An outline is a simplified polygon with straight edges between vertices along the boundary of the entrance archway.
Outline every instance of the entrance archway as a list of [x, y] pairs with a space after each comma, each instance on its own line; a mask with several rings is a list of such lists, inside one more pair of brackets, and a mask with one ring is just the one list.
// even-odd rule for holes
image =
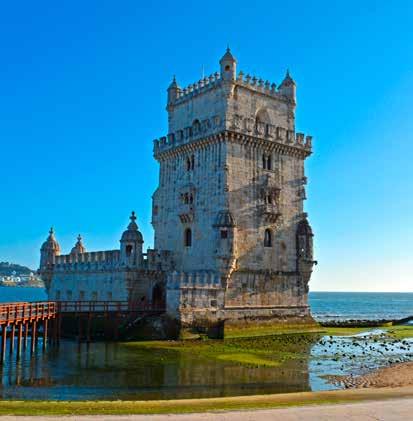
[[162, 285], [158, 284], [157, 284], [153, 287], [152, 294], [152, 306], [157, 309], [163, 309], [165, 306], [165, 291]]

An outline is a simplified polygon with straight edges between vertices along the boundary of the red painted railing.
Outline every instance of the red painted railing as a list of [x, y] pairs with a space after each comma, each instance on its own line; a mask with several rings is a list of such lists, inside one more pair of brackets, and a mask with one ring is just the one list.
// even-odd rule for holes
[[113, 312], [161, 312], [165, 310], [164, 306], [154, 305], [150, 303], [144, 302], [114, 301], [59, 301], [55, 302], [24, 302], [0, 304], [0, 325], [8, 324], [54, 317], [59, 313], [70, 313], [74, 312], [79, 313], [86, 312], [90, 313]]
[[32, 303], [24, 302], [19, 302], [17, 303], [10, 303], [0, 304], [0, 325], [24, 322], [29, 321], [41, 320], [55, 317], [58, 311], [56, 302], [36, 302]]
[[58, 312], [62, 313], [73, 312], [81, 313], [82, 312], [94, 312], [98, 313], [103, 312], [160, 312], [165, 310], [165, 306], [153, 305], [152, 303], [144, 302], [116, 301], [56, 301]]

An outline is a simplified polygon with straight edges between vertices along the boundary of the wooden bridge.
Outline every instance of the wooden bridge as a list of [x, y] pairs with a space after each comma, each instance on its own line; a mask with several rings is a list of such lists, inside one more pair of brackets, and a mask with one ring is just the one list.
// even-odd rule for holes
[[43, 345], [45, 349], [49, 336], [49, 321], [53, 321], [52, 326], [51, 342], [58, 343], [58, 328], [57, 323], [58, 312], [57, 303], [53, 302], [38, 302], [34, 303], [20, 302], [18, 303], [12, 303], [0, 304], [0, 324], [2, 331], [0, 357], [1, 362], [5, 361], [7, 338], [9, 335], [10, 341], [10, 354], [13, 354], [15, 345], [16, 329], [17, 331], [17, 358], [20, 358], [22, 346], [22, 340], [24, 349], [27, 348], [29, 334], [31, 337], [31, 353], [36, 350], [40, 325], [42, 325]]
[[7, 338], [9, 338], [9, 345], [10, 355], [14, 355], [15, 348], [17, 349], [16, 356], [19, 360], [22, 351], [27, 349], [30, 336], [30, 351], [32, 355], [37, 349], [39, 335], [43, 338], [42, 347], [44, 351], [49, 344], [58, 346], [62, 333], [62, 322], [70, 318], [73, 329], [73, 322], [76, 322], [75, 330], [79, 341], [84, 340], [88, 342], [91, 340], [92, 323], [94, 319], [99, 318], [103, 320], [105, 332], [110, 330], [106, 336], [116, 340], [119, 334], [119, 328], [122, 322], [150, 315], [162, 314], [165, 310], [163, 306], [154, 306], [145, 302], [110, 301], [58, 301], [54, 302], [21, 302], [0, 304], [0, 326], [2, 330], [1, 335], [0, 364], [4, 363], [7, 352]]

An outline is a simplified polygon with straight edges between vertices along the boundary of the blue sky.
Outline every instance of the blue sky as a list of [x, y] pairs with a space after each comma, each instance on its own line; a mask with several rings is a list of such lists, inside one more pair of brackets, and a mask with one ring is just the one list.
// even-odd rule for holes
[[81, 232], [88, 250], [115, 248], [132, 209], [136, 210], [139, 224], [148, 246], [152, 245], [152, 229], [150, 223], [151, 196], [157, 184], [158, 168], [152, 157], [152, 139], [167, 134], [166, 89], [174, 73], [182, 86], [200, 79], [203, 67], [208, 74], [218, 70], [218, 61], [229, 44], [242, 70], [279, 83], [288, 66], [298, 85], [297, 130], [314, 135], [314, 154], [307, 162], [308, 187], [306, 207], [315, 233], [317, 267], [311, 283], [312, 290], [413, 291], [412, 224], [412, 196], [413, 174], [411, 162], [413, 93], [413, 5], [407, 1], [316, 1], [196, 2], [74, 1], [69, 2], [29, 1], [3, 3], [0, 14], [0, 150], [1, 154], [0, 259], [37, 267], [40, 246], [52, 224], [64, 252], [70, 249]]

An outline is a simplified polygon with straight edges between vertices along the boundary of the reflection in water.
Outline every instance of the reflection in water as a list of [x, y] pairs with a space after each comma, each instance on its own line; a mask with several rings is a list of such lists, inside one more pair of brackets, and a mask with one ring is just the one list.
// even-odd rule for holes
[[93, 399], [150, 399], [204, 397], [270, 393], [310, 390], [309, 385], [308, 359], [292, 360], [277, 367], [250, 367], [229, 361], [220, 361], [216, 359], [170, 350], [142, 349], [117, 343], [105, 343], [79, 344], [73, 341], [63, 340], [59, 349], [51, 348], [42, 354], [40, 340], [37, 352], [32, 357], [29, 352], [24, 352], [19, 361], [9, 358], [0, 373], [1, 380], [0, 397], [7, 399], [49, 399], [60, 400]]
[[[324, 375], [357, 374], [394, 362], [408, 361], [413, 359], [413, 339], [400, 341], [383, 336], [379, 336], [337, 337], [322, 337], [307, 335], [307, 339], [297, 341], [297, 336], [282, 335], [275, 339], [252, 339], [239, 341], [235, 344], [228, 341], [219, 344], [214, 358], [196, 351], [192, 353], [173, 350], [137, 347], [119, 343], [93, 343], [88, 345], [66, 340], [62, 341], [60, 348], [50, 348], [43, 354], [41, 338], [36, 353], [30, 356], [30, 344], [19, 360], [9, 357], [4, 367], [0, 367], [0, 398], [13, 399], [83, 400], [88, 399], [163, 399], [241, 395], [334, 389], [338, 387], [328, 383]], [[230, 353], [253, 349], [263, 349], [272, 363], [285, 360], [277, 366], [247, 366], [231, 360]], [[228, 359], [219, 359], [219, 351], [225, 344]]]

